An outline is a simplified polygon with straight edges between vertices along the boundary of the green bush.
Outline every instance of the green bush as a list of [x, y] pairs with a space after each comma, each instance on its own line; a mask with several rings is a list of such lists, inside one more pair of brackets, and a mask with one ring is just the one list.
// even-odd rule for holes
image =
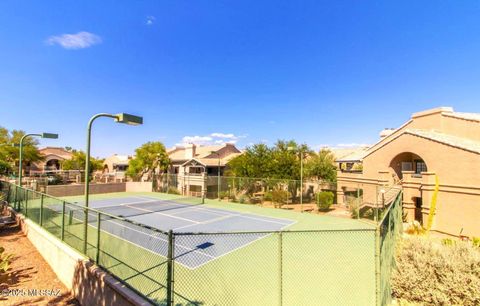
[[467, 306], [480, 305], [480, 251], [473, 247], [471, 243], [463, 241], [457, 241], [452, 245], [445, 245], [422, 236], [409, 236], [401, 241], [396, 256], [396, 268], [392, 276], [392, 291], [393, 297], [405, 301], [419, 303], [423, 305], [463, 305]]
[[173, 187], [169, 187], [167, 191], [168, 194], [174, 194], [179, 195], [181, 194], [179, 190], [177, 188]]
[[475, 247], [480, 248], [480, 237], [472, 237], [472, 245]]
[[328, 191], [324, 191], [316, 194], [316, 199], [317, 205], [319, 210], [328, 210], [333, 203], [334, 199], [334, 195], [332, 192]]

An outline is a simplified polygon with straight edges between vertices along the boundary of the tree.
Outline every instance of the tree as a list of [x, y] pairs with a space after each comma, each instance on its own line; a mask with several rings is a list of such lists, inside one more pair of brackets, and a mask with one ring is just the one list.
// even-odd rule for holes
[[268, 178], [286, 180], [300, 180], [300, 152], [303, 152], [305, 158], [311, 151], [306, 144], [299, 145], [293, 140], [286, 141], [282, 140], [278, 140], [273, 147], [269, 147], [263, 143], [257, 144], [247, 148], [243, 154], [233, 159], [228, 163], [229, 167], [228, 174], [234, 176], [256, 178]]
[[[81, 151], [72, 150], [72, 158], [67, 160], [62, 161], [62, 169], [65, 170], [84, 170], [85, 168], [86, 155], [85, 152]], [[102, 170], [103, 166], [103, 159], [97, 159], [92, 157], [91, 156], [90, 161], [91, 172], [98, 170]]]
[[157, 168], [160, 172], [166, 172], [170, 164], [170, 160], [168, 154], [164, 145], [160, 142], [147, 142], [140, 147], [135, 150], [135, 157], [129, 161], [129, 166], [127, 171], [127, 175], [135, 179], [140, 179], [143, 175], [148, 173], [150, 175], [154, 174]]
[[260, 143], [246, 148], [245, 152], [233, 159], [228, 163], [229, 167], [227, 173], [230, 176], [244, 177], [257, 178], [266, 177], [270, 176], [272, 172], [273, 162], [273, 153], [271, 148], [264, 144]]
[[12, 168], [11, 164], [1, 159], [0, 160], [0, 175], [6, 175], [12, 172], [13, 169]]
[[306, 161], [305, 166], [305, 177], [311, 177], [330, 182], [336, 182], [336, 177], [335, 156], [330, 150], [326, 149], [321, 149], [318, 153], [313, 155]]
[[[24, 139], [23, 146], [23, 163], [26, 164], [42, 160], [43, 156], [39, 152], [37, 148], [38, 140], [32, 137], [28, 137]], [[0, 148], [0, 161], [3, 161], [3, 167], [4, 169], [6, 164], [10, 165], [9, 169], [14, 169], [18, 165], [19, 159], [19, 148], [14, 146], [6, 145], [2, 145]], [[0, 143], [5, 144], [19, 144], [21, 139], [25, 134], [25, 132], [20, 130], [12, 130], [10, 133], [6, 128], [0, 127]]]

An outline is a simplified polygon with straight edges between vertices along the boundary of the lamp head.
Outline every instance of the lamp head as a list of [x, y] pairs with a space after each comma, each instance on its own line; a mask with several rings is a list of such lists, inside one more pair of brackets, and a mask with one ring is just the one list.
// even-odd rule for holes
[[50, 133], [42, 133], [41, 136], [42, 138], [53, 139], [58, 139], [58, 134]]
[[114, 120], [118, 123], [122, 123], [130, 125], [139, 125], [143, 124], [143, 117], [133, 115], [124, 113], [114, 115], [116, 116]]

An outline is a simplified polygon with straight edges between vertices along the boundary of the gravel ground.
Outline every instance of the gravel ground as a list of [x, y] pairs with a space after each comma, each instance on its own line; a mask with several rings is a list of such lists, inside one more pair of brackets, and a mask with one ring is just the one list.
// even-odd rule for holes
[[12, 226], [0, 229], [0, 246], [5, 248], [5, 253], [10, 254], [14, 254], [10, 267], [7, 273], [0, 274], [0, 305], [79, 305], [68, 290], [60, 281], [47, 263], [28, 239], [21, 231], [18, 225]]

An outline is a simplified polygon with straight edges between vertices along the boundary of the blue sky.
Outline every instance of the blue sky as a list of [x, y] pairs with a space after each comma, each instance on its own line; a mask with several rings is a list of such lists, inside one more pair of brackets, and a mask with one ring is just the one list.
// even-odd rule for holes
[[453, 106], [457, 111], [480, 112], [480, 2], [473, 1], [153, 1], [24, 1], [5, 0], [0, 3], [0, 125], [12, 129], [21, 129], [31, 132], [59, 132], [61, 139], [44, 141], [42, 145], [69, 146], [84, 149], [87, 120], [97, 112], [128, 112], [144, 116], [145, 125], [135, 127], [120, 125], [103, 118], [94, 125], [93, 154], [99, 156], [133, 152], [134, 148], [149, 140], [159, 140], [171, 146], [195, 136], [204, 141], [237, 141], [240, 147], [262, 141], [272, 144], [277, 139], [293, 139], [311, 146], [374, 143], [381, 128], [400, 126], [414, 112], [438, 106]]

